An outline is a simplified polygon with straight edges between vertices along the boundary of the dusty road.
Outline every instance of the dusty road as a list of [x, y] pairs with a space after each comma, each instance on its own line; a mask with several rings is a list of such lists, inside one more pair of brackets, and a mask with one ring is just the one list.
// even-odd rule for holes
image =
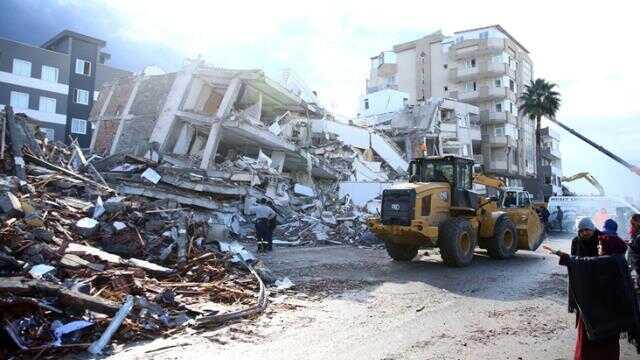
[[[409, 359], [571, 359], [575, 339], [574, 316], [566, 312], [566, 269], [558, 266], [556, 257], [541, 252], [519, 252], [516, 258], [506, 261], [489, 260], [482, 252], [478, 252], [471, 267], [460, 269], [446, 268], [440, 261], [437, 251], [408, 263], [391, 262], [384, 250], [359, 249], [351, 247], [279, 249], [264, 259], [276, 274], [290, 277], [297, 286], [299, 292], [285, 291], [273, 293], [268, 313], [256, 321], [240, 323], [217, 331], [165, 339], [121, 349], [112, 359], [152, 358], [161, 359]], [[570, 241], [564, 237], [548, 240], [553, 246], [567, 249]], [[624, 339], [621, 343], [624, 359], [637, 359]]]

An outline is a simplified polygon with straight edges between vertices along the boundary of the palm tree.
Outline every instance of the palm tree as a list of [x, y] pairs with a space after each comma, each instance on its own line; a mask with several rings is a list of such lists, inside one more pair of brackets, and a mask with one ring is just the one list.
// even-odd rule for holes
[[544, 200], [542, 165], [541, 152], [542, 152], [541, 127], [541, 119], [545, 116], [550, 118], [554, 118], [560, 106], [560, 94], [554, 90], [556, 84], [548, 82], [543, 79], [539, 78], [534, 81], [531, 81], [529, 85], [525, 85], [525, 89], [519, 99], [521, 103], [518, 110], [530, 118], [536, 120], [536, 156], [537, 198]]

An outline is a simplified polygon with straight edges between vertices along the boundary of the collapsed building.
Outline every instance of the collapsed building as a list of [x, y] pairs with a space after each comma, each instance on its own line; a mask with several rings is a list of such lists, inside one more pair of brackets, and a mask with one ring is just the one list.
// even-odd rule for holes
[[[261, 151], [273, 160], [275, 169], [279, 172], [284, 171], [303, 178], [308, 175], [322, 179], [337, 179], [336, 173], [327, 165], [311, 157], [305, 149], [310, 145], [311, 137], [308, 119], [324, 117], [324, 109], [314, 104], [305, 102], [274, 81], [265, 76], [261, 70], [232, 70], [210, 67], [199, 61], [188, 61], [180, 72], [150, 76], [140, 75], [119, 80], [104, 87], [92, 111], [91, 120], [96, 128], [90, 148], [97, 153], [108, 155], [124, 152], [143, 154], [150, 149], [162, 154], [165, 160], [184, 167], [197, 167], [204, 170], [212, 169], [215, 162], [223, 157], [238, 154], [257, 157]], [[301, 180], [310, 182], [309, 178]]]
[[404, 150], [405, 159], [409, 160], [425, 155], [434, 155], [453, 154], [468, 157], [472, 157], [481, 146], [481, 140], [479, 113], [479, 109], [475, 106], [447, 98], [432, 97], [415, 105], [406, 105], [402, 108], [392, 112], [377, 113], [374, 109], [373, 114], [363, 119], [373, 128], [384, 133]]

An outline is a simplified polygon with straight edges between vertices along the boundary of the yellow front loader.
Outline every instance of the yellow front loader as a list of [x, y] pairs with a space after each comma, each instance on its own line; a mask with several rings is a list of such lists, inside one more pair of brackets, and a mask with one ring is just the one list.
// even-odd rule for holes
[[[390, 189], [384, 190], [380, 217], [370, 219], [368, 225], [375, 234], [385, 241], [387, 252], [396, 261], [411, 261], [421, 247], [438, 247], [444, 263], [450, 266], [466, 266], [471, 263], [476, 247], [484, 248], [492, 258], [503, 259], [512, 257], [518, 249], [535, 250], [545, 238], [543, 226], [532, 204], [530, 195], [520, 188], [507, 188], [500, 180], [473, 173], [473, 160], [451, 155], [419, 158], [410, 163], [410, 182], [397, 184]], [[482, 196], [472, 191], [473, 183], [499, 189], [500, 196], [495, 198]]]

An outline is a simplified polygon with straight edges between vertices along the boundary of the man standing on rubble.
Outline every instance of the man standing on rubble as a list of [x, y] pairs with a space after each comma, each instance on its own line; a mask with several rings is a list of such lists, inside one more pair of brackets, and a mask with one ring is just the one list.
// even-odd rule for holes
[[267, 205], [266, 199], [262, 198], [257, 200], [257, 204], [253, 209], [256, 215], [255, 224], [256, 236], [257, 238], [258, 252], [268, 251], [272, 251], [272, 237], [275, 226], [274, 226], [276, 215], [275, 211]]

